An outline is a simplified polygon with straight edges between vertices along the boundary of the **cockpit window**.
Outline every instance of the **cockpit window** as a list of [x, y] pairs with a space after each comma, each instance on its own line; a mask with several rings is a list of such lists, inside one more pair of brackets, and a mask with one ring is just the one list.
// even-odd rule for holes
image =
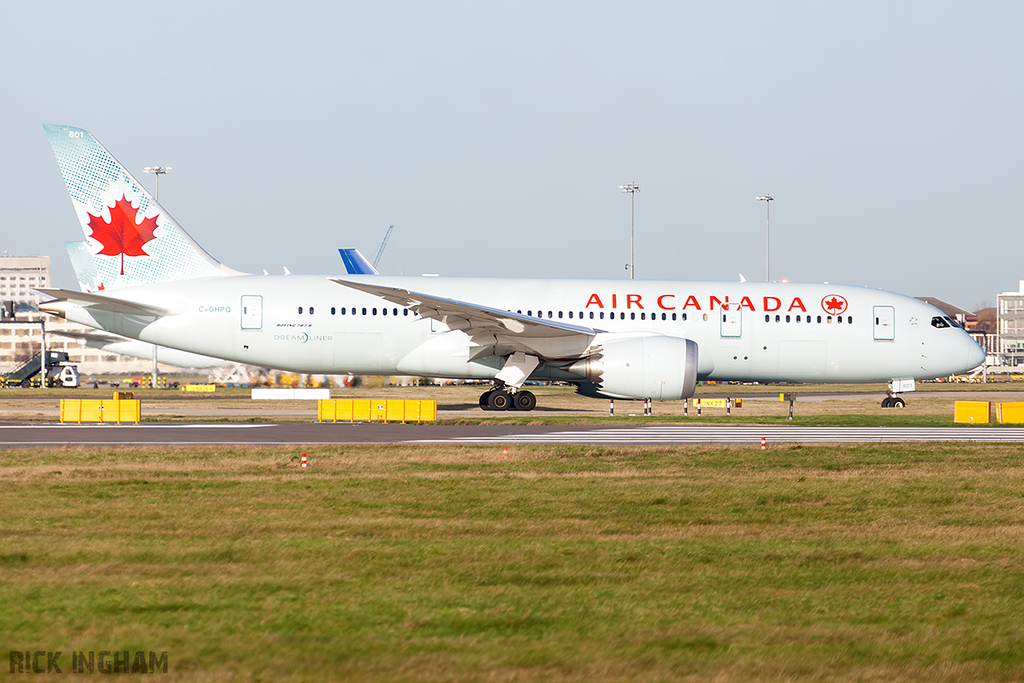
[[950, 327], [949, 319], [945, 317], [941, 316], [936, 316], [931, 319], [931, 326], [938, 328], [946, 328]]

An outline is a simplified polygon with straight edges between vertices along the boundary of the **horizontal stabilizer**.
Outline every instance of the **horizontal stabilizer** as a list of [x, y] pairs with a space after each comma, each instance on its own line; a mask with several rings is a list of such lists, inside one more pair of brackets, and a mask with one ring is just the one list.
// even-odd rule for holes
[[170, 309], [93, 293], [79, 292], [61, 289], [37, 289], [36, 291], [55, 298], [53, 300], [40, 303], [40, 311], [50, 312], [47, 307], [60, 302], [67, 302], [87, 308], [101, 310], [119, 314], [138, 315], [153, 317], [161, 317], [178, 314]]

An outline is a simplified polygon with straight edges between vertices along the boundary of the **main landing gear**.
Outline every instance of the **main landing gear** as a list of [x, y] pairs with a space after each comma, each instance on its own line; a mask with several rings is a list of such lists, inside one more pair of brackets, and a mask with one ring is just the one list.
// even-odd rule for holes
[[524, 411], [532, 411], [536, 406], [536, 398], [532, 392], [522, 390], [510, 392], [503, 388], [499, 388], [485, 392], [480, 396], [479, 403], [482, 410], [503, 411], [507, 410]]

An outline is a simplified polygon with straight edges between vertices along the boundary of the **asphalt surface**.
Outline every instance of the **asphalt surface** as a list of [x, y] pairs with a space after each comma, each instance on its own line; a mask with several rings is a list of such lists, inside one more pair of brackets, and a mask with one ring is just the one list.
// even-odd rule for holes
[[499, 426], [488, 425], [453, 426], [364, 423], [292, 423], [274, 424], [199, 424], [77, 425], [53, 423], [0, 423], [0, 449], [38, 446], [119, 445], [299, 445], [382, 443], [475, 443], [516, 444], [567, 443], [619, 445], [716, 443], [725, 444], [759, 444], [762, 437], [769, 443], [847, 443], [943, 441], [1024, 443], [1024, 428], [984, 426], [938, 427], [666, 426], [627, 427]]

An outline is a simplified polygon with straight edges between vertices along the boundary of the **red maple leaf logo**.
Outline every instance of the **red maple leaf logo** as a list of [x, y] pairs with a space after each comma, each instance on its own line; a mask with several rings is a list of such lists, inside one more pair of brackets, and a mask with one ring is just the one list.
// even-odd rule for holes
[[826, 295], [821, 302], [822, 308], [829, 313], [836, 314], [841, 314], [846, 311], [848, 304], [844, 297], [837, 295]]
[[124, 256], [149, 256], [142, 248], [148, 241], [155, 239], [156, 217], [143, 219], [141, 223], [135, 223], [139, 213], [124, 196], [109, 208], [110, 222], [103, 220], [102, 216], [89, 213], [90, 219], [91, 237], [103, 244], [103, 249], [97, 254], [117, 256], [121, 255], [121, 275], [124, 275]]

